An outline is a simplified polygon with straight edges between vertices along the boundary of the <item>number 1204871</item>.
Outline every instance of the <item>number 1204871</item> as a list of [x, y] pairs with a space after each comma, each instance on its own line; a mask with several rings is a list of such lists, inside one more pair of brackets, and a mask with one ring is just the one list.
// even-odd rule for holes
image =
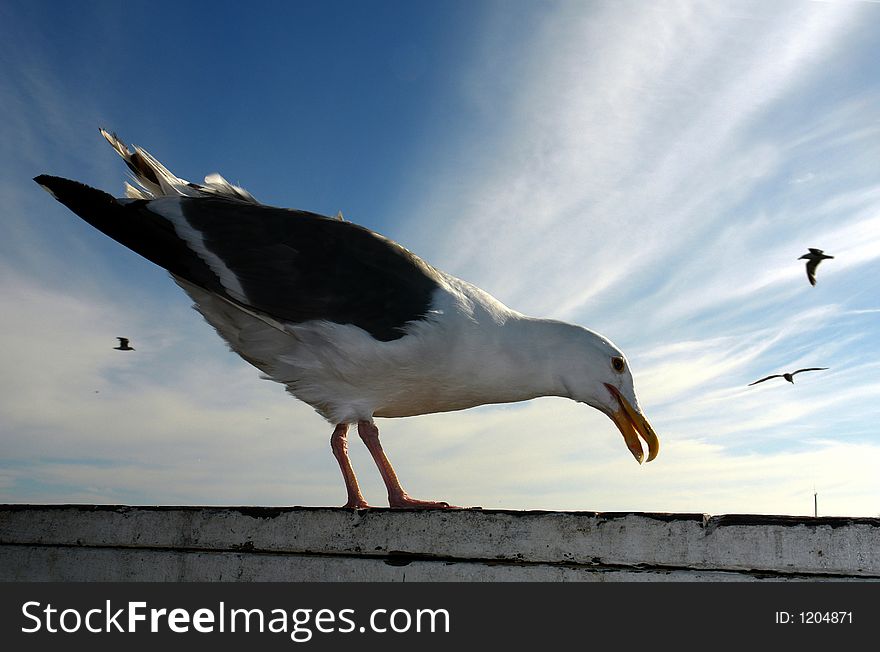
[[853, 613], [850, 611], [804, 611], [795, 613], [782, 611], [776, 613], [775, 620], [777, 624], [799, 623], [800, 624], [853, 624]]

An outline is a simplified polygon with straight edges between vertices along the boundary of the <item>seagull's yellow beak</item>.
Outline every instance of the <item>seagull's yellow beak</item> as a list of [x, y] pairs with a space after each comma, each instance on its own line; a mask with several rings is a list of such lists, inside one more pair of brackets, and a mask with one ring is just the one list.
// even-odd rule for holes
[[[648, 421], [641, 413], [631, 406], [628, 400], [613, 386], [606, 383], [605, 385], [618, 402], [618, 409], [611, 411], [609, 415], [623, 436], [629, 450], [640, 464], [644, 461], [650, 462], [658, 455], [660, 446], [659, 439]], [[640, 436], [648, 446], [648, 457], [645, 461]]]

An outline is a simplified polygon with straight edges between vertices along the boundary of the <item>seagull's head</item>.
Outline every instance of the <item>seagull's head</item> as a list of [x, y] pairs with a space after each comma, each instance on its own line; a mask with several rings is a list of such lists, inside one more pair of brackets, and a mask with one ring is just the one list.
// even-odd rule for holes
[[[570, 397], [579, 402], [585, 403], [609, 416], [622, 434], [628, 448], [638, 463], [653, 460], [659, 452], [659, 439], [639, 406], [628, 361], [622, 351], [604, 337], [583, 328], [579, 345], [580, 356], [568, 361], [565, 385]], [[644, 441], [648, 449], [646, 458], [640, 439]]]

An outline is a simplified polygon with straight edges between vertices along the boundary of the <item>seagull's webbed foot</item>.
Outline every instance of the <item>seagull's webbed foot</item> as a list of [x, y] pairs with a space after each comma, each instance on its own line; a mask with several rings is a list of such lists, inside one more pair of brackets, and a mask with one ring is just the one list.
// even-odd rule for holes
[[440, 501], [429, 501], [413, 499], [404, 491], [389, 460], [385, 454], [379, 441], [379, 432], [375, 424], [369, 421], [358, 421], [358, 432], [371, 454], [379, 470], [388, 491], [390, 508], [438, 509], [455, 508], [447, 503]]
[[414, 499], [404, 492], [399, 495], [389, 495], [389, 504], [391, 508], [428, 509], [460, 509], [443, 501], [434, 501]]

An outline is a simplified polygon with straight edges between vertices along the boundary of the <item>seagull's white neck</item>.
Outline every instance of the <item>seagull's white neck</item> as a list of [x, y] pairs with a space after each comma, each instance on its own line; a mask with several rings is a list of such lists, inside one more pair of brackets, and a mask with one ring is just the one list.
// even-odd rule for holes
[[555, 321], [528, 317], [512, 312], [501, 322], [479, 324], [473, 332], [473, 338], [463, 337], [459, 349], [454, 351], [449, 370], [452, 377], [465, 380], [462, 389], [473, 405], [521, 401], [543, 396], [572, 397], [565, 381], [566, 369], [577, 354], [574, 332], [578, 327]]
[[522, 390], [532, 395], [527, 398], [541, 396], [560, 396], [570, 398], [571, 394], [565, 380], [567, 372], [574, 360], [581, 354], [577, 346], [577, 333], [581, 327], [558, 321], [517, 315], [507, 320], [502, 327], [506, 334], [501, 347], [501, 354], [506, 355], [511, 365], [523, 382]]

